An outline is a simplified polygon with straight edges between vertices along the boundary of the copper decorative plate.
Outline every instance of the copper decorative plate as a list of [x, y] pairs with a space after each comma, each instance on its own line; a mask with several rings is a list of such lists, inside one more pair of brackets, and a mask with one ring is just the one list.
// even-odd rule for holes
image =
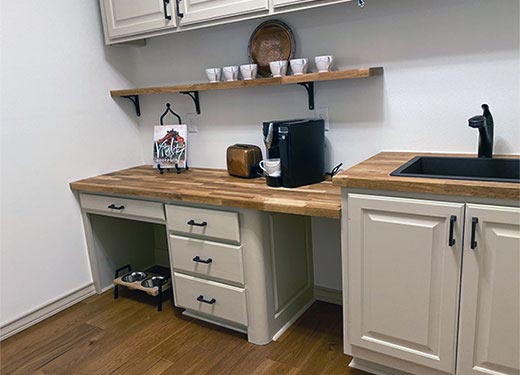
[[248, 48], [249, 60], [253, 63], [258, 64], [258, 73], [265, 77], [270, 75], [269, 62], [281, 60], [288, 60], [294, 57], [295, 51], [295, 42], [292, 30], [283, 22], [276, 20], [269, 20], [262, 23], [255, 29], [250, 38]]

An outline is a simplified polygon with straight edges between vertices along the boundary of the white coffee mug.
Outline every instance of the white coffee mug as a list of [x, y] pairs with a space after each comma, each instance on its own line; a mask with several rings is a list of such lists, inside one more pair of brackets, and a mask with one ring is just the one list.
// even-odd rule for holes
[[220, 81], [221, 73], [221, 68], [209, 68], [207, 69], [206, 70], [206, 74], [209, 81], [211, 83], [219, 82]]
[[323, 55], [321, 56], [316, 56], [315, 59], [315, 63], [318, 70], [318, 72], [326, 72], [331, 71], [334, 60], [334, 56], [330, 55]]
[[250, 80], [255, 79], [257, 74], [258, 66], [257, 64], [245, 64], [240, 66], [240, 70], [243, 80]]
[[270, 176], [273, 177], [279, 177], [281, 174], [281, 161], [278, 157], [274, 159], [265, 159], [261, 161], [260, 160], [259, 166], [262, 170]]
[[306, 73], [308, 68], [308, 59], [306, 58], [299, 58], [297, 59], [291, 59], [290, 62], [291, 69], [293, 73], [293, 75], [301, 75]]
[[234, 81], [238, 79], [238, 66], [228, 66], [223, 68], [224, 77], [226, 81]]
[[271, 72], [273, 77], [281, 77], [286, 75], [288, 63], [288, 62], [284, 60], [282, 61], [274, 61], [269, 63], [270, 69]]

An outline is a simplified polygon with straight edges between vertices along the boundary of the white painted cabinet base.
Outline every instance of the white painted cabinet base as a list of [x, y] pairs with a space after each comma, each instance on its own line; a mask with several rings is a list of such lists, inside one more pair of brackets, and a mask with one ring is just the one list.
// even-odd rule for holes
[[[250, 342], [260, 345], [267, 344], [281, 335], [314, 301], [314, 289], [310, 219], [304, 216], [263, 212], [263, 211], [203, 205], [175, 205], [156, 202], [91, 194], [80, 194], [86, 238], [93, 279], [97, 294], [112, 286], [115, 269], [129, 263], [137, 270], [143, 270], [157, 263], [155, 247], [156, 233], [165, 232], [168, 250], [175, 300], [178, 306], [186, 309], [188, 315], [246, 333]], [[200, 294], [209, 299], [214, 298], [221, 304], [213, 306], [195, 301]]]
[[343, 189], [342, 244], [345, 353], [353, 357], [352, 367], [379, 375], [407, 373], [425, 375], [520, 375], [520, 213], [519, 202], [458, 197], [442, 197], [425, 194], [410, 194], [413, 199], [401, 193]]

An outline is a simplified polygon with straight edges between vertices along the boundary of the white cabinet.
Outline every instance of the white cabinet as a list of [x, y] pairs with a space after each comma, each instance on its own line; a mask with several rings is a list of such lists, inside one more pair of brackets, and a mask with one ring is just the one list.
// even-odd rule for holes
[[181, 25], [185, 25], [218, 19], [246, 14], [254, 12], [268, 11], [269, 7], [268, 0], [182, 0], [180, 3], [180, 8], [183, 15], [180, 21]]
[[[455, 368], [455, 354], [458, 306], [458, 297], [462, 244], [463, 204], [350, 194], [348, 198], [348, 263], [349, 313], [346, 317], [349, 321], [349, 338], [352, 345], [447, 372], [453, 372]], [[450, 226], [454, 241], [450, 245]]]
[[464, 375], [490, 374], [497, 375], [519, 375], [520, 368], [520, 209], [514, 208], [468, 204], [466, 214], [466, 228], [462, 282], [458, 366], [457, 374]]
[[520, 375], [520, 208], [512, 207], [438, 201], [423, 199], [412, 199], [349, 193], [344, 201], [343, 210], [349, 213], [342, 219], [347, 231], [343, 238], [344, 314], [345, 352], [355, 357], [353, 366], [370, 371], [378, 371], [378, 366], [386, 367], [385, 371], [394, 374], [396, 369], [414, 374], [501, 375]]
[[127, 36], [172, 28], [176, 26], [176, 20], [174, 12], [173, 0], [101, 0], [101, 8], [104, 21], [105, 30], [108, 39], [118, 38]]
[[319, 7], [337, 3], [349, 2], [353, 0], [99, 0], [101, 9], [106, 44], [114, 44], [152, 37], [185, 30], [200, 28], [261, 17]]

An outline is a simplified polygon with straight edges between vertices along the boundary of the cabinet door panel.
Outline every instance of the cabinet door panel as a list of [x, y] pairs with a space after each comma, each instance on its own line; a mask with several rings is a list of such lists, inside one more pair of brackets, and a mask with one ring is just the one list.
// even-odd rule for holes
[[[351, 344], [357, 346], [433, 368], [449, 372], [454, 372], [460, 265], [462, 244], [463, 204], [349, 194], [347, 207], [349, 223], [348, 239], [349, 307], [350, 316], [349, 323]], [[448, 246], [450, 218], [453, 214], [458, 219], [454, 224], [455, 246]]]
[[[458, 375], [489, 374], [519, 375], [520, 367], [520, 209], [468, 204], [466, 215], [466, 231], [462, 283]], [[476, 248], [471, 249], [472, 225], [473, 217], [478, 219], [475, 229]]]
[[163, 0], [102, 0], [102, 5], [104, 6], [107, 30], [109, 37], [114, 38], [141, 33], [174, 27], [176, 22], [172, 4], [173, 0], [166, 4], [166, 10], [169, 16], [171, 16], [171, 20], [166, 19], [164, 11], [164, 5]]
[[195, 23], [239, 15], [254, 12], [266, 11], [269, 9], [268, 0], [182, 0], [181, 2], [184, 16], [181, 19], [181, 24], [190, 24]]

